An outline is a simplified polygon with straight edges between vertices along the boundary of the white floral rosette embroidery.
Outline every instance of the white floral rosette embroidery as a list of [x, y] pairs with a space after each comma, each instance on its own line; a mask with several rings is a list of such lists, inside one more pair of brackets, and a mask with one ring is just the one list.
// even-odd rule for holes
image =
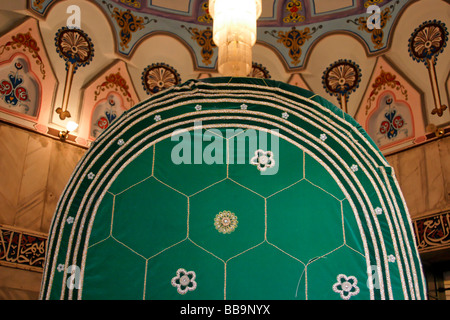
[[342, 299], [347, 300], [348, 300], [353, 296], [357, 295], [360, 291], [358, 286], [357, 285], [357, 281], [356, 277], [352, 276], [347, 277], [347, 276], [343, 274], [339, 274], [337, 277], [337, 283], [334, 284], [332, 288], [334, 292], [339, 293]]
[[275, 161], [273, 157], [273, 152], [269, 151], [265, 151], [261, 149], [259, 149], [255, 151], [255, 156], [251, 158], [250, 162], [252, 165], [256, 165], [259, 171], [264, 171], [274, 166], [275, 165]]
[[196, 275], [194, 271], [189, 271], [188, 273], [185, 269], [181, 268], [176, 271], [176, 276], [172, 278], [171, 282], [172, 286], [176, 287], [177, 288], [177, 292], [182, 295], [186, 294], [188, 291], [192, 291], [196, 289], [197, 285], [196, 280], [195, 282]]
[[384, 212], [383, 211], [380, 207], [376, 207], [378, 208], [375, 208], [375, 214], [380, 215]]

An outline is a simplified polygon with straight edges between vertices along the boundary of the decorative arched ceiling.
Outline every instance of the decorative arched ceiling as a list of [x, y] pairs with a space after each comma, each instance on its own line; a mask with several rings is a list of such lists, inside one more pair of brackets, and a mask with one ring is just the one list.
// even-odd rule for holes
[[[17, 74], [24, 81], [28, 102], [17, 108], [10, 103], [5, 90], [0, 91], [0, 116], [3, 120], [52, 136], [57, 136], [70, 120], [80, 123], [78, 129], [69, 135], [67, 141], [87, 148], [100, 131], [133, 105], [168, 87], [192, 79], [215, 77], [219, 75], [216, 68], [217, 50], [212, 40], [212, 21], [208, 13], [207, 0], [24, 0], [1, 3], [0, 8], [0, 80], [8, 81], [8, 75], [16, 70], [12, 61], [22, 55], [24, 66]], [[385, 119], [377, 112], [377, 120], [370, 119], [372, 113], [365, 113], [367, 109], [382, 110], [382, 106], [375, 104], [383, 99], [389, 87], [398, 81], [408, 94], [399, 102], [400, 96], [394, 95], [400, 109], [411, 109], [412, 121], [405, 121], [404, 128], [416, 128], [408, 131], [407, 139], [390, 136], [381, 146], [380, 131], [374, 139], [385, 154], [426, 140], [436, 131], [428, 128], [445, 128], [450, 122], [450, 113], [446, 110], [441, 115], [433, 114], [437, 104], [448, 105], [448, 83], [450, 64], [450, 52], [446, 47], [450, 10], [447, 0], [296, 0], [262, 0], [262, 15], [258, 22], [258, 38], [253, 50], [253, 77], [269, 78], [302, 87], [328, 99], [337, 106], [345, 105], [348, 114], [356, 119], [369, 132], [367, 124], [372, 123], [372, 128], [379, 128]], [[434, 21], [442, 27], [444, 41], [433, 67], [412, 55], [410, 45], [412, 35], [422, 24]], [[70, 22], [77, 9], [79, 13], [80, 33], [90, 47], [89, 58], [81, 64], [61, 53], [68, 48], [70, 37], [55, 38]], [[323, 76], [342, 60], [352, 61], [359, 74], [357, 85], [350, 90], [332, 93], [330, 83]], [[367, 7], [373, 4], [379, 6], [381, 15], [380, 29], [368, 30], [367, 25]], [[379, 87], [380, 65], [390, 77]], [[339, 76], [339, 67], [327, 75]], [[46, 79], [39, 78], [43, 69]], [[76, 54], [86, 54], [83, 49]], [[369, 99], [371, 92], [377, 93]]]
[[[305, 1], [283, 0], [262, 0], [262, 17], [258, 21], [258, 42], [276, 51], [283, 60], [286, 69], [290, 71], [303, 68], [309, 51], [317, 40], [331, 33], [348, 33], [363, 43], [369, 55], [376, 54], [388, 48], [390, 32], [403, 9], [410, 1], [391, 0], [377, 1], [347, 0], [313, 0]], [[184, 43], [190, 50], [193, 55], [196, 68], [202, 70], [215, 70], [217, 50], [212, 40], [212, 26], [213, 22], [208, 10], [208, 0], [179, 0], [175, 1], [149, 0], [93, 0], [107, 18], [115, 35], [115, 51], [125, 58], [131, 58], [136, 49], [145, 38], [157, 34], [169, 34]], [[368, 16], [366, 8], [372, 4], [380, 4], [381, 20], [379, 29], [369, 29], [367, 25]], [[36, 0], [31, 2], [29, 9], [40, 15], [44, 16], [58, 0]]]

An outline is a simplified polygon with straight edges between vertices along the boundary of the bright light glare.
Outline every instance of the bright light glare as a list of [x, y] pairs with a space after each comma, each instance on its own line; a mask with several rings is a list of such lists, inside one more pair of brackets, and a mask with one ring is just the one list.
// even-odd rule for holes
[[78, 128], [78, 124], [77, 123], [73, 121], [69, 121], [66, 126], [67, 131], [71, 132], [77, 129]]
[[213, 37], [214, 43], [219, 47], [218, 60], [218, 72], [225, 76], [246, 76], [250, 73], [252, 65], [252, 46], [255, 44], [257, 35], [257, 20], [261, 14], [261, 0], [209, 0], [209, 11], [213, 19]]

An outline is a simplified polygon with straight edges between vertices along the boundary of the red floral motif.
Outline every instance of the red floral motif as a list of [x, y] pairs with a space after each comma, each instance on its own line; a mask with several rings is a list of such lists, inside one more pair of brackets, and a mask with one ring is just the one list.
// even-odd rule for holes
[[385, 120], [385, 121], [382, 122], [380, 126], [380, 130], [379, 128], [380, 133], [384, 135], [385, 134], [388, 132], [390, 126], [389, 122]]
[[396, 116], [393, 120], [393, 126], [395, 129], [399, 129], [403, 127], [404, 123], [404, 121], [401, 116]]
[[26, 89], [22, 87], [19, 87], [15, 89], [15, 96], [21, 101], [26, 101], [28, 99], [28, 95]]
[[[15, 106], [19, 103], [20, 104], [28, 100], [28, 94], [26, 89], [22, 86], [23, 82], [23, 78], [19, 75], [19, 71], [24, 67], [20, 62], [15, 62], [14, 67], [16, 68], [16, 72], [10, 73], [8, 76], [9, 81], [4, 79], [1, 80], [0, 85], [0, 92], [2, 96], [1, 98], [8, 104]], [[29, 107], [25, 106], [27, 112]]]
[[2, 80], [0, 84], [0, 94], [5, 95], [9, 95], [11, 93], [12, 89], [12, 87], [11, 83], [5, 80]]
[[387, 87], [398, 90], [402, 93], [406, 100], [408, 99], [408, 94], [406, 88], [397, 80], [395, 75], [389, 72], [385, 72], [382, 68], [380, 73], [375, 79], [372, 85], [372, 90], [367, 101], [368, 103], [366, 106], [366, 115], [371, 107], [372, 102], [375, 100], [377, 94]]
[[393, 97], [389, 97], [386, 101], [388, 108], [387, 112], [385, 112], [384, 116], [386, 120], [382, 120], [379, 130], [380, 133], [390, 139], [397, 137], [398, 133], [405, 123], [402, 116], [399, 114], [397, 114], [397, 110], [391, 106], [394, 101]]
[[116, 85], [122, 88], [127, 91], [129, 87], [128, 86], [126, 83], [126, 81], [121, 75], [118, 71], [117, 73], [113, 73], [105, 77], [105, 79], [106, 81], [101, 84], [103, 85], [107, 85], [108, 83]]
[[389, 84], [391, 86], [401, 86], [400, 82], [396, 79], [396, 75], [394, 75], [390, 73], [383, 70], [382, 69], [380, 75], [376, 78], [374, 84], [371, 85], [373, 89], [371, 93], [371, 96], [376, 93], [377, 89], [378, 89], [383, 85]]
[[109, 124], [107, 119], [105, 117], [101, 117], [98, 121], [98, 125], [101, 129], [105, 129], [107, 128]]
[[20, 43], [21, 44], [26, 47], [35, 52], [37, 52], [41, 49], [38, 48], [36, 40], [33, 38], [29, 32], [25, 33], [27, 34], [19, 33], [15, 36], [12, 36], [12, 41], [18, 44]]
[[129, 91], [129, 86], [127, 85], [127, 81], [123, 78], [119, 70], [118, 72], [109, 74], [105, 77], [105, 81], [98, 85], [95, 94], [95, 100], [97, 100], [97, 96], [99, 95], [101, 91], [105, 91], [105, 89], [109, 88], [118, 87], [122, 93], [127, 99], [128, 102], [132, 102], [133, 103], [132, 99], [131, 94]]

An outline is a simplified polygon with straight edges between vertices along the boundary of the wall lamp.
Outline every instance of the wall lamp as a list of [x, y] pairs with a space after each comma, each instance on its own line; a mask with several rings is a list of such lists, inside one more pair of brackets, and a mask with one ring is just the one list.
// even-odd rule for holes
[[78, 128], [78, 124], [77, 123], [73, 121], [69, 121], [66, 126], [66, 130], [62, 131], [59, 132], [59, 137], [61, 141], [65, 141], [69, 134], [69, 132], [71, 132], [77, 129]]

